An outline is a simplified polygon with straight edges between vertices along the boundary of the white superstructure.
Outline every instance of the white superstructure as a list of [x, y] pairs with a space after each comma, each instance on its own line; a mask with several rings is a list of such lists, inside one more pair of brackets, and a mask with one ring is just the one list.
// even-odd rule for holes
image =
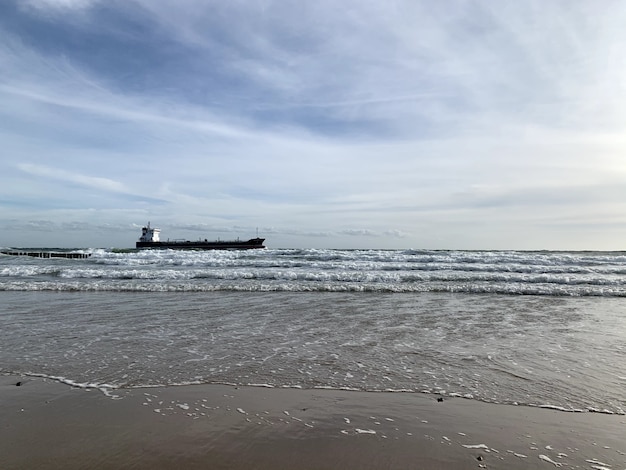
[[157, 228], [150, 228], [150, 221], [146, 226], [142, 228], [142, 234], [139, 239], [140, 242], [160, 242], [159, 236], [161, 230]]

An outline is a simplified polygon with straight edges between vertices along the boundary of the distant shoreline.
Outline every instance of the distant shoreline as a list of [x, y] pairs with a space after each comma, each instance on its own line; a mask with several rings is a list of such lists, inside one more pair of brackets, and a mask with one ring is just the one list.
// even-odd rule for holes
[[[496, 253], [519, 253], [558, 254], [572, 253], [579, 254], [591, 253], [608, 254], [626, 254], [626, 249], [622, 250], [609, 250], [577, 249], [573, 250], [563, 249], [468, 249], [442, 248], [330, 248], [308, 247], [289, 248], [272, 246], [265, 249], [270, 250], [317, 250], [340, 251], [405, 251], [446, 253], [450, 252], [471, 253], [487, 253], [491, 252]], [[34, 246], [28, 247], [23, 247], [8, 245], [0, 246], [0, 250], [5, 251], [59, 251], [63, 252], [80, 251], [92, 251], [101, 250], [117, 252], [134, 252], [140, 250], [134, 246], [106, 247], [38, 247]], [[171, 248], [160, 248], [166, 250]]]

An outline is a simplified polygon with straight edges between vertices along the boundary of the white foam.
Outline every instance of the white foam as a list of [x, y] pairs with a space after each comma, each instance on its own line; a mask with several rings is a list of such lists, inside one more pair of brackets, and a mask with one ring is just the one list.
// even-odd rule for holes
[[368, 429], [364, 429], [356, 428], [355, 431], [356, 433], [361, 434], [376, 434], [376, 431], [374, 430]]
[[489, 447], [485, 444], [478, 444], [470, 445], [464, 444], [463, 447], [470, 449], [482, 449], [489, 450]]
[[602, 467], [610, 468], [611, 467], [610, 465], [596, 459], [587, 459], [586, 462]]
[[511, 450], [507, 450], [508, 453], [510, 453], [515, 456], [519, 458], [527, 458], [527, 456], [523, 454], [515, 452]]
[[95, 389], [101, 391], [105, 395], [111, 398], [119, 398], [119, 396], [110, 392], [118, 387], [109, 384], [87, 383], [88, 382], [81, 383], [71, 379], [66, 378], [66, 377], [49, 375], [40, 373], [29, 373], [31, 372], [23, 374], [27, 376], [43, 378], [59, 382], [70, 386], [76, 388], [80, 388], [88, 390]]
[[560, 406], [553, 405], [547, 404], [529, 404], [529, 406], [537, 407], [539, 408], [550, 409], [567, 412], [580, 413], [585, 412], [585, 410], [577, 408], [567, 408]]
[[537, 457], [542, 460], [552, 464], [557, 467], [561, 467], [563, 463], [559, 463], [554, 461], [549, 457], [543, 454], [541, 454]]

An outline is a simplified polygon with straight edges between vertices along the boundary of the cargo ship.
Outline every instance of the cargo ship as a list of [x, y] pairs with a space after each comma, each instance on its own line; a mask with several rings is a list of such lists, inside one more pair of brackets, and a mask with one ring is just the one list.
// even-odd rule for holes
[[160, 229], [151, 227], [149, 222], [146, 226], [142, 227], [142, 232], [140, 237], [136, 244], [136, 248], [141, 249], [149, 248], [156, 249], [176, 249], [205, 250], [214, 250], [255, 249], [266, 248], [263, 244], [266, 239], [257, 237], [245, 241], [239, 240], [220, 240], [210, 241], [206, 239], [194, 241], [177, 239], [164, 241], [160, 241]]

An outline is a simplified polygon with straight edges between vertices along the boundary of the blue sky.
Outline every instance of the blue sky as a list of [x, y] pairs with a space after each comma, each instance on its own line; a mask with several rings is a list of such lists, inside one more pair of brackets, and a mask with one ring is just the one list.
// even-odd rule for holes
[[162, 238], [243, 238], [260, 233], [271, 247], [493, 249], [624, 249], [626, 237], [626, 3], [618, 1], [495, 1], [346, 0], [342, 1], [70, 0], [6, 0], [0, 4], [0, 246], [133, 247], [141, 226], [149, 221], [162, 229]]

